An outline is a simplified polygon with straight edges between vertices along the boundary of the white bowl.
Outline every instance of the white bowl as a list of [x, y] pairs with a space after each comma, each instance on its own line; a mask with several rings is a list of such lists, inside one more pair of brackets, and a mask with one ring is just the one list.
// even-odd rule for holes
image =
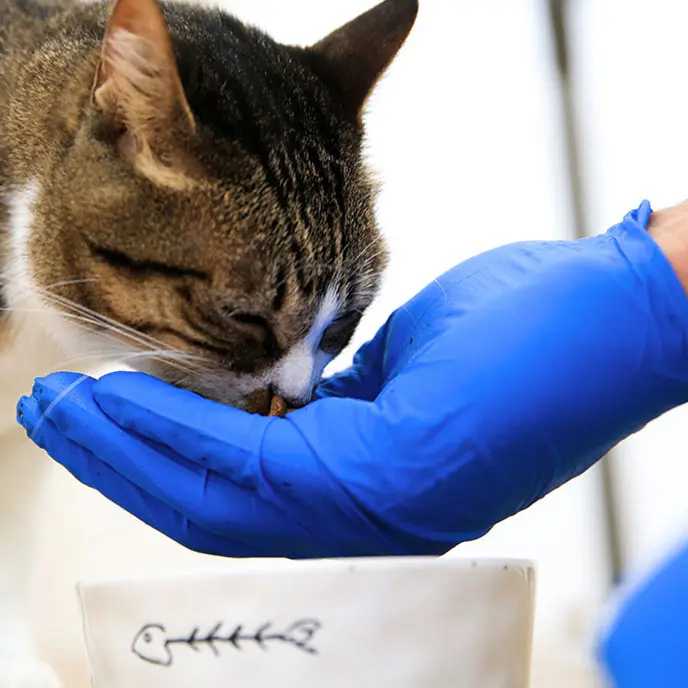
[[529, 681], [534, 605], [534, 565], [524, 561], [407, 558], [342, 561], [252, 563], [231, 572], [193, 573], [141, 579], [83, 583], [78, 586], [93, 688], [226, 688], [230, 686], [322, 688], [527, 688]]

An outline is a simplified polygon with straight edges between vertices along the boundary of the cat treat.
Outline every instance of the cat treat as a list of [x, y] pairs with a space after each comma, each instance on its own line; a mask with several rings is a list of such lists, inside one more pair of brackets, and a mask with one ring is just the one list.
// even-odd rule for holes
[[272, 417], [274, 416], [284, 418], [288, 412], [288, 408], [287, 405], [283, 399], [277, 395], [273, 395], [270, 408], [269, 416]]

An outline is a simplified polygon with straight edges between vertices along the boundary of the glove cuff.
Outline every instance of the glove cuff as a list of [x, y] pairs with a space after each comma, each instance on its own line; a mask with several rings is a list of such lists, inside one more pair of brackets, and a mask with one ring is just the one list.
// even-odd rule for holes
[[655, 372], [664, 376], [668, 373], [671, 378], [682, 383], [688, 382], [688, 297], [676, 273], [663, 251], [648, 231], [648, 224], [653, 212], [649, 201], [645, 200], [638, 207], [627, 214], [622, 222], [611, 228], [607, 233], [617, 251], [633, 271], [634, 280], [631, 287], [642, 287], [647, 299], [647, 312], [654, 319], [656, 327], [650, 331], [649, 346], [654, 348], [661, 363]]

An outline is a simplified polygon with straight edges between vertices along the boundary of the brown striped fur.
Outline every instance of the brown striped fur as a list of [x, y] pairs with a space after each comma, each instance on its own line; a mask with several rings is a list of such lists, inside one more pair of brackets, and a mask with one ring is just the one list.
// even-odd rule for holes
[[[328, 327], [329, 354], [337, 354], [349, 340], [359, 317], [376, 295], [387, 254], [373, 214], [375, 187], [362, 158], [362, 112], [366, 99], [408, 35], [416, 18], [418, 0], [387, 0], [309, 49], [282, 45], [223, 12], [184, 4], [138, 0], [82, 4], [73, 0], [0, 0], [0, 236], [3, 240], [0, 268], [12, 260], [7, 208], [1, 200], [31, 181], [39, 184], [27, 247], [32, 280], [39, 289], [59, 296], [59, 310], [75, 315], [92, 313], [91, 328], [105, 333], [110, 319], [173, 351], [204, 358], [193, 375], [158, 360], [139, 365], [182, 387], [252, 410], [266, 412], [269, 373], [307, 334], [328, 289], [337, 292], [337, 320]], [[133, 337], [118, 330], [117, 337], [131, 344]]]

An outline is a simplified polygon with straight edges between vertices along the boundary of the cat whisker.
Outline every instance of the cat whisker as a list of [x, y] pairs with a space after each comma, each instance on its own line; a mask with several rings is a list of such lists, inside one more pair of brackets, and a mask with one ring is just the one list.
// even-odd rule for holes
[[[102, 323], [93, 318], [72, 313], [66, 313], [50, 306], [42, 308], [32, 308], [10, 307], [0, 308], [0, 312], [17, 313], [53, 314], [71, 321], [82, 327], [86, 324], [101, 327]], [[93, 329], [89, 326], [89, 332], [94, 333]], [[103, 333], [98, 330], [97, 334], [102, 335]]]
[[0, 312], [15, 313], [48, 313], [52, 311], [48, 308], [31, 308], [9, 307], [0, 307]]
[[164, 342], [152, 336], [142, 333], [135, 329], [83, 306], [63, 297], [48, 292], [46, 296], [64, 308], [74, 311], [92, 319], [94, 324], [116, 332], [133, 341], [143, 348], [149, 348], [153, 347], [158, 348], [165, 347]]
[[[115, 348], [103, 355], [87, 353], [81, 356], [75, 356], [64, 361], [59, 365], [66, 365], [81, 360], [85, 360], [97, 356], [103, 358], [113, 358], [117, 359], [121, 357], [121, 341], [115, 334], [126, 338], [130, 337], [129, 333], [120, 331], [106, 323], [102, 323], [99, 319], [72, 313], [66, 313], [49, 306], [42, 308], [24, 308], [10, 307], [0, 308], [0, 312], [13, 313], [55, 313], [94, 334], [119, 344], [120, 348]], [[179, 361], [187, 361], [212, 365], [215, 363], [209, 358], [166, 347], [142, 352], [140, 355], [165, 353], [168, 358]], [[187, 368], [187, 372], [192, 374], [198, 372], [192, 368]], [[150, 347], [150, 343], [145, 342], [143, 348]], [[94, 326], [105, 330], [100, 329], [96, 332], [93, 328]], [[198, 366], [199, 371], [204, 366]]]
[[314, 263], [315, 264], [307, 264], [307, 260], [305, 259], [291, 266], [292, 270], [285, 278], [275, 284], [273, 288], [277, 289], [287, 283], [293, 276], [295, 272], [305, 266], [315, 272], [328, 270], [334, 272], [340, 269], [340, 268], [331, 265]]
[[377, 251], [365, 257], [365, 259], [357, 264], [356, 262], [351, 262], [355, 267], [351, 274], [352, 277], [356, 277], [361, 275], [364, 272], [369, 270], [373, 264], [375, 260], [385, 252], [384, 246]]
[[[140, 348], [156, 351], [163, 350], [170, 351], [163, 342], [137, 332], [131, 328], [126, 328], [120, 324], [105, 318], [99, 314], [75, 303], [52, 294], [48, 294], [47, 297], [59, 303], [64, 309], [71, 308], [78, 313], [71, 313], [49, 307], [44, 312], [56, 312], [62, 317], [72, 321], [99, 336], [121, 344], [121, 339], [126, 339], [132, 342]], [[190, 375], [196, 375], [205, 368], [196, 364], [194, 368], [188, 365], [183, 366], [179, 363], [173, 363], [169, 361], [170, 365]], [[206, 363], [211, 363], [208, 359], [188, 353], [188, 360], [202, 361]], [[186, 356], [185, 352], [178, 351], [179, 359]], [[89, 315], [82, 315], [83, 311]]]
[[55, 283], [42, 287], [43, 290], [48, 291], [62, 287], [96, 282], [100, 280], [93, 278], [85, 278], [79, 279], [67, 280]]
[[380, 238], [376, 237], [371, 240], [357, 256], [350, 261], [352, 265], [358, 266], [359, 261], [365, 256], [368, 264], [370, 263], [372, 259], [376, 258], [386, 250], [384, 244], [381, 245], [376, 252], [371, 255], [365, 255], [375, 246], [381, 243]]
[[[76, 355], [62, 360], [57, 367], [61, 367], [75, 363], [80, 363], [93, 360], [112, 360], [120, 362], [125, 362], [134, 359], [152, 359], [167, 363], [174, 362], [179, 362], [187, 360], [187, 356], [184, 352], [172, 350], [143, 351], [133, 352], [123, 355], [121, 349], [113, 349], [110, 350], [104, 349], [80, 355]], [[193, 360], [194, 356], [189, 354], [188, 358]]]
[[375, 290], [356, 290], [350, 294], [350, 298], [355, 301], [360, 298], [365, 298], [374, 297], [379, 293]]
[[183, 365], [184, 352], [169, 350], [152, 350], [123, 355], [121, 347], [122, 343], [119, 338], [111, 334], [104, 332], [98, 332], [99, 336], [121, 345], [109, 351], [100, 350], [96, 352], [88, 352], [74, 357], [70, 360], [63, 361], [62, 366], [72, 363], [84, 363], [87, 361], [100, 361], [104, 362], [109, 360], [123, 362], [135, 356], [139, 356], [144, 357], [148, 356], [152, 358], [165, 355], [167, 364], [175, 369], [188, 375], [194, 376], [205, 370], [202, 366]]

